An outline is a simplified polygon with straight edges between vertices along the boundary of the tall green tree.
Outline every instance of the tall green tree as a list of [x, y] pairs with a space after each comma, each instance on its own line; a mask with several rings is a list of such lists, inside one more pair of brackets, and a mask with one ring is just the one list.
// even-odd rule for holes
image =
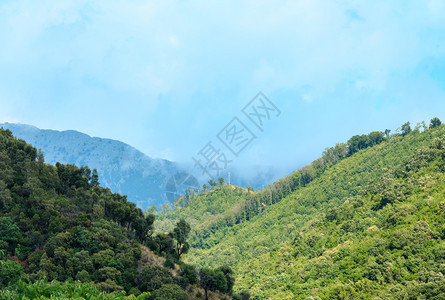
[[217, 182], [216, 182], [212, 179], [211, 178], [208, 182], [211, 188], [216, 187], [217, 186]]
[[370, 144], [370, 146], [378, 145], [379, 144], [384, 141], [384, 134], [382, 132], [378, 131], [372, 131], [368, 136]]
[[217, 285], [217, 279], [214, 271], [210, 269], [201, 269], [199, 272], [199, 282], [202, 288], [204, 289], [205, 293], [205, 299], [208, 300], [208, 291], [211, 290], [215, 290]]
[[94, 188], [95, 187], [99, 186], [100, 182], [99, 184], [99, 178], [98, 174], [97, 169], [93, 169], [91, 179], [91, 184]]
[[176, 225], [176, 226], [173, 231], [173, 237], [176, 241], [176, 253], [178, 257], [179, 260], [181, 256], [181, 255], [188, 252], [189, 246], [187, 242], [187, 239], [191, 230], [191, 228], [189, 224], [183, 219], [181, 219]]
[[401, 130], [402, 136], [405, 136], [411, 133], [412, 131], [410, 124], [410, 122], [408, 122], [404, 123], [401, 127]]
[[14, 251], [17, 246], [23, 239], [23, 234], [18, 226], [13, 222], [11, 218], [7, 217], [3, 217], [1, 218], [0, 219], [0, 241], [3, 241], [7, 243], [8, 247], [8, 253], [10, 254], [14, 254]]
[[152, 242], [153, 245], [151, 246], [150, 247], [157, 251], [160, 254], [164, 253], [167, 255], [171, 253], [173, 248], [174, 241], [170, 233], [160, 233], [155, 236]]
[[226, 287], [227, 287], [225, 291], [221, 291], [227, 293], [232, 294], [233, 290], [233, 287], [235, 283], [234, 272], [229, 266], [225, 265], [220, 267], [216, 270], [223, 273], [226, 281]]
[[131, 220], [132, 227], [133, 227], [139, 240], [143, 243], [147, 240], [146, 239], [151, 237], [153, 232], [153, 224], [155, 220], [155, 215], [151, 214], [144, 216], [141, 215]]
[[4, 250], [0, 250], [0, 287], [3, 288], [7, 287], [10, 284], [16, 284], [19, 280], [20, 277], [25, 274], [25, 271], [21, 265], [14, 261], [10, 259], [4, 257], [5, 252]]
[[368, 135], [364, 135], [356, 135], [350, 138], [348, 141], [349, 155], [351, 155], [355, 153], [368, 147], [370, 143], [369, 140]]
[[431, 120], [429, 127], [429, 128], [433, 128], [438, 127], [442, 124], [441, 120], [438, 118], [436, 117], [432, 119]]

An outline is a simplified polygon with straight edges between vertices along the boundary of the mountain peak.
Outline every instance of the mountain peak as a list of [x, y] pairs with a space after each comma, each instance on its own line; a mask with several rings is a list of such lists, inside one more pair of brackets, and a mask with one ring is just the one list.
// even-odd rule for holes
[[153, 159], [135, 148], [120, 141], [107, 138], [92, 137], [87, 134], [74, 130], [66, 130], [62, 131], [42, 129], [32, 125], [11, 123], [0, 123], [0, 127], [11, 130], [15, 136], [25, 140], [37, 148], [42, 150], [48, 163], [53, 164], [57, 162], [74, 164], [78, 166], [87, 165], [93, 169], [97, 169], [101, 183], [105, 186], [109, 187], [112, 191], [127, 195], [129, 200], [135, 203], [141, 208], [146, 208], [154, 204], [158, 205], [163, 204], [166, 199], [164, 190], [166, 181], [174, 174], [178, 172], [178, 168], [173, 162], [162, 159]]

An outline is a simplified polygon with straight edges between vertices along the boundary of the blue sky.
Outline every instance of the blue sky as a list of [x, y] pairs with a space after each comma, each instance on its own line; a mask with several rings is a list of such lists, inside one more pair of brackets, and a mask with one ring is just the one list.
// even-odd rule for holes
[[235, 160], [234, 165], [248, 170], [251, 166], [273, 166], [286, 173], [317, 158], [324, 148], [346, 140], [352, 135], [389, 128], [394, 130], [406, 121], [414, 123], [437, 116], [445, 120], [445, 2], [439, 0], [421, 1], [179, 1], [73, 1], [15, 1], [1, 0], [0, 6], [0, 122], [19, 122], [56, 130], [74, 129], [95, 136], [117, 139], [134, 146], [151, 156], [187, 162], [235, 116], [242, 117], [241, 109], [261, 90], [281, 111], [281, 115], [267, 123], [264, 132], [256, 131], [257, 137]]

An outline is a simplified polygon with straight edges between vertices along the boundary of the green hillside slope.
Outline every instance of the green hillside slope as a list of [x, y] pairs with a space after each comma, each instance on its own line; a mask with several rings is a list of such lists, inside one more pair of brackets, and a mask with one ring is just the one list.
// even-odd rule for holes
[[[246, 199], [253, 198], [249, 192], [236, 189], [235, 197], [230, 192], [231, 187], [224, 185], [194, 198], [188, 205], [162, 217], [156, 225], [167, 229], [174, 218], [182, 217], [197, 225], [193, 237], [192, 248], [187, 258], [189, 262], [204, 265], [216, 266], [226, 263], [233, 267], [238, 277], [235, 289], [247, 289], [257, 298], [289, 299], [294, 298], [319, 297], [323, 299], [338, 298], [342, 299], [382, 297], [403, 299], [405, 294], [411, 297], [442, 295], [445, 287], [442, 263], [445, 258], [444, 205], [444, 164], [445, 154], [444, 137], [444, 125], [423, 131], [408, 131], [333, 163], [328, 163], [306, 184], [295, 188], [293, 184], [300, 175], [294, 174], [287, 179], [290, 193], [281, 192], [285, 197], [267, 203], [267, 193], [273, 195], [276, 185], [259, 192], [263, 196], [256, 206]], [[255, 207], [256, 213], [232, 222], [226, 221], [229, 216], [249, 209], [246, 203]], [[227, 211], [208, 210], [209, 203], [217, 208], [219, 202]]]
[[[99, 186], [97, 173], [86, 167], [79, 168], [73, 165], [58, 163], [54, 166], [45, 163], [44, 158], [35, 148], [12, 135], [11, 131], [0, 128], [0, 299], [136, 299], [186, 299], [194, 299], [211, 294], [213, 299], [226, 298], [231, 293], [234, 280], [231, 269], [226, 267], [213, 270], [197, 270], [181, 261], [181, 255], [186, 249], [189, 225], [182, 221], [170, 232], [152, 236], [154, 215], [146, 215], [123, 196]], [[148, 249], [146, 245], [150, 246], [156, 253]]]

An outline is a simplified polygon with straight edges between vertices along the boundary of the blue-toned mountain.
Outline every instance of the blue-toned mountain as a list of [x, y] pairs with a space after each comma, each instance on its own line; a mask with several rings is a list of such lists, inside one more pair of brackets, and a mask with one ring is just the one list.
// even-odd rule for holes
[[61, 131], [41, 129], [31, 125], [8, 123], [3, 123], [0, 127], [11, 130], [15, 136], [24, 140], [43, 151], [47, 163], [53, 164], [57, 162], [74, 164], [78, 166], [86, 165], [93, 169], [97, 169], [101, 185], [109, 188], [113, 191], [128, 196], [128, 200], [136, 203], [138, 207], [144, 209], [154, 204], [159, 205], [165, 202], [165, 184], [172, 175], [179, 171], [176, 164], [170, 161], [162, 159], [155, 159], [148, 156], [129, 145], [116, 140], [95, 137], [73, 130]]

